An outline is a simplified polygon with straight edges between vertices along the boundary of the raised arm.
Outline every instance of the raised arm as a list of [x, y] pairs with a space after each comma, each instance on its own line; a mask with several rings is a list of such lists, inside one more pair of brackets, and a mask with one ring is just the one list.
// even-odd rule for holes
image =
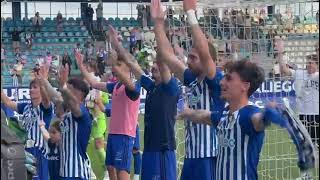
[[175, 55], [172, 47], [169, 40], [168, 39], [165, 32], [165, 20], [164, 22], [165, 13], [162, 8], [161, 5], [161, 0], [151, 0], [151, 15], [153, 20], [155, 24], [154, 30], [156, 39], [158, 52], [157, 52], [160, 57], [160, 60], [165, 62], [171, 70], [180, 81], [184, 82], [184, 73], [187, 68]]
[[163, 83], [168, 83], [171, 79], [172, 75], [171, 77], [171, 72], [167, 64], [164, 63], [164, 62], [159, 59], [161, 57], [157, 56], [157, 60], [156, 62], [159, 68], [160, 73]]
[[77, 102], [77, 97], [74, 96], [68, 88], [66, 84], [68, 80], [69, 67], [67, 63], [65, 66], [62, 66], [59, 72], [59, 78], [60, 90], [63, 100], [64, 104], [71, 110], [72, 114], [76, 117], [80, 117], [82, 114], [79, 104]]
[[204, 70], [206, 75], [209, 79], [213, 79], [215, 76], [216, 71], [216, 67], [215, 63], [214, 63], [209, 51], [208, 41], [205, 36], [200, 27], [196, 18], [195, 12], [196, 10], [196, 0], [184, 0], [183, 4], [185, 12], [186, 12], [188, 21], [191, 27], [192, 33], [193, 42], [194, 46], [198, 53], [202, 64], [203, 70]]
[[287, 76], [292, 76], [292, 72], [291, 72], [289, 67], [287, 66], [287, 62], [285, 62], [284, 57], [284, 44], [283, 40], [279, 39], [277, 39], [275, 43], [275, 50], [277, 51], [278, 57], [277, 57], [280, 67], [280, 71], [282, 75]]
[[127, 75], [127, 73], [123, 72], [121, 66], [124, 66], [124, 63], [120, 62], [118, 63], [112, 67], [113, 71], [116, 75], [117, 77], [123, 85], [125, 85], [126, 88], [131, 91], [136, 91], [136, 89], [135, 85], [131, 79], [130, 76]]
[[[111, 50], [111, 55], [115, 60], [116, 55], [130, 68], [136, 78], [136, 79], [140, 80], [142, 74], [143, 76], [144, 72], [139, 65], [137, 61], [130, 53], [130, 52], [125, 49], [120, 43], [117, 37], [118, 33], [112, 26], [109, 26], [108, 36], [112, 45], [115, 49], [116, 52], [115, 52]], [[116, 53], [118, 54], [115, 54]]]
[[[83, 64], [84, 57], [80, 52], [76, 52], [75, 56], [77, 64], [85, 80], [89, 83], [92, 88], [107, 92], [108, 92], [107, 85], [107, 83], [105, 82], [99, 82], [94, 79], [89, 73], [86, 69]], [[111, 93], [110, 91], [109, 93]]]
[[1, 103], [2, 103], [7, 107], [13, 110], [14, 111], [18, 111], [17, 104], [17, 103], [9, 99], [9, 97], [6, 97], [8, 96], [4, 93], [2, 87], [1, 90]]
[[54, 88], [52, 86], [48, 80], [49, 65], [43, 65], [41, 66], [39, 71], [36, 75], [37, 78], [40, 79], [41, 84], [50, 100], [55, 104], [62, 103], [63, 101], [61, 94]]
[[43, 120], [41, 120], [39, 124], [40, 129], [43, 137], [45, 141], [48, 141], [50, 139], [50, 135], [46, 128], [45, 129], [45, 124]]

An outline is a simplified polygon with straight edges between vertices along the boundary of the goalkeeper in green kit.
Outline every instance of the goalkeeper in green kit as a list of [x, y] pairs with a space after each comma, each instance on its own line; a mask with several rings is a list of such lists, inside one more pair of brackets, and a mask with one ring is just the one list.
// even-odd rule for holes
[[92, 169], [95, 175], [97, 180], [103, 180], [103, 179], [105, 175], [105, 159], [106, 155], [104, 147], [105, 147], [105, 134], [107, 131], [107, 118], [104, 112], [105, 105], [109, 103], [109, 94], [101, 91], [95, 90], [91, 90], [93, 94], [88, 95], [86, 100], [86, 104], [91, 113], [93, 117], [93, 123], [87, 152], [91, 161], [91, 163]]

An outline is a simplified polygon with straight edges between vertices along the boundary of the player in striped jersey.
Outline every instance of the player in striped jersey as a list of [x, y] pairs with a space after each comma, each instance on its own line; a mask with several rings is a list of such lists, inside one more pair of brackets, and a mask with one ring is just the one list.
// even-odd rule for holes
[[264, 109], [264, 112], [257, 107], [249, 105], [249, 98], [260, 86], [264, 80], [264, 74], [263, 70], [253, 63], [246, 60], [242, 60], [226, 65], [226, 74], [224, 78], [221, 82], [221, 98], [225, 100], [229, 105], [222, 111], [213, 109], [212, 111], [204, 110], [193, 110], [186, 108], [178, 117], [178, 119], [184, 118], [188, 118], [198, 123], [203, 123], [215, 126], [218, 128], [219, 149], [217, 159], [215, 180], [230, 179], [247, 179], [254, 180], [258, 178], [257, 173], [257, 168], [259, 160], [259, 156], [262, 148], [264, 136], [264, 128], [272, 122], [283, 122], [282, 116], [278, 111], [274, 109], [275, 104]]
[[90, 171], [91, 169], [89, 159], [86, 153], [92, 126], [92, 117], [87, 109], [84, 104], [84, 100], [89, 92], [89, 87], [87, 83], [80, 79], [73, 78], [68, 80], [69, 67], [66, 63], [66, 65], [61, 67], [59, 74], [59, 82], [61, 95], [63, 99], [63, 104], [71, 110], [69, 112], [65, 112], [63, 120], [60, 125], [62, 136], [61, 134], [60, 161], [60, 179], [79, 179], [86, 180], [90, 179]]
[[48, 128], [50, 123], [53, 116], [53, 104], [49, 100], [48, 96], [47, 96], [45, 91], [40, 85], [41, 83], [39, 79], [35, 79], [30, 82], [30, 93], [31, 103], [17, 103], [9, 99], [4, 93], [1, 88], [1, 102], [7, 107], [8, 107], [22, 115], [22, 117], [20, 120], [23, 128], [27, 134], [26, 140], [27, 138], [26, 145], [26, 150], [36, 157], [38, 162], [37, 171], [39, 179], [44, 180], [48, 180], [48, 160], [44, 157], [46, 146], [47, 145], [44, 141], [40, 131], [39, 124], [40, 120], [43, 119], [47, 125], [46, 124], [46, 128]]
[[[158, 46], [158, 53], [161, 57], [161, 60], [167, 64], [176, 77], [188, 87], [188, 106], [194, 109], [205, 109], [210, 110], [211, 106], [221, 110], [224, 106], [224, 102], [219, 99], [220, 93], [220, 89], [219, 82], [223, 76], [221, 72], [216, 70], [216, 66], [214, 61], [216, 58], [216, 53], [213, 45], [209, 43], [198, 24], [195, 17], [196, 1], [192, 0], [184, 1], [184, 8], [188, 15], [189, 22], [191, 26], [194, 47], [191, 50], [188, 56], [188, 69], [175, 55], [171, 45], [166, 36], [164, 18], [165, 14], [162, 9], [160, 0], [153, 0], [151, 11], [152, 17], [155, 23], [155, 27], [154, 29]], [[204, 180], [209, 179], [211, 180], [214, 176], [214, 170], [217, 151], [216, 129], [206, 125], [194, 123], [190, 121], [186, 121], [185, 124], [185, 153], [185, 158], [182, 172], [181, 179], [200, 179]]]

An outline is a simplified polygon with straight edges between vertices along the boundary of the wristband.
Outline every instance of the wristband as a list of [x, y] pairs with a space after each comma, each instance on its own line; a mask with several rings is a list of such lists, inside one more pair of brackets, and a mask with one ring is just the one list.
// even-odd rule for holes
[[187, 16], [188, 23], [192, 26], [193, 25], [198, 25], [198, 21], [195, 15], [195, 10], [191, 9], [186, 12]]

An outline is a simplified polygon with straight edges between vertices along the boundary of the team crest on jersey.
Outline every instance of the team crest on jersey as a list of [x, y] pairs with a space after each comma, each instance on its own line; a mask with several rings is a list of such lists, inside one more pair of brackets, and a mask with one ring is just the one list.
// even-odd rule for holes
[[199, 96], [201, 95], [197, 95], [191, 94], [193, 95], [189, 95], [188, 98], [188, 104], [192, 106], [196, 106], [198, 102], [199, 102], [201, 97]]
[[60, 125], [61, 133], [65, 133], [69, 131], [70, 127], [69, 129], [69, 126], [64, 123], [61, 123]]
[[233, 138], [227, 139], [229, 138], [225, 138], [223, 134], [221, 132], [218, 136], [218, 142], [221, 147], [228, 147], [232, 149], [235, 147], [235, 139]]
[[198, 88], [198, 82], [197, 80], [190, 83], [189, 87], [187, 91], [188, 103], [191, 106], [196, 106], [199, 102], [201, 98], [201, 93], [199, 89]]

